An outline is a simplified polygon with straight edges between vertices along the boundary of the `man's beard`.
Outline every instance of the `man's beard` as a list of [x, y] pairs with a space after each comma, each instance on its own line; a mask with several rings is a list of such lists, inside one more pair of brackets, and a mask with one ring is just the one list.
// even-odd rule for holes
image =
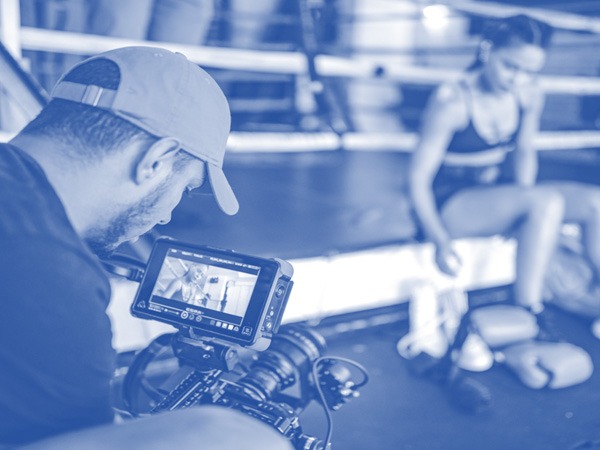
[[[168, 179], [164, 184], [160, 186], [147, 196], [140, 202], [134, 205], [129, 206], [110, 221], [107, 226], [90, 229], [84, 239], [88, 246], [99, 258], [104, 259], [110, 257], [115, 250], [124, 240], [128, 233], [132, 229], [145, 229], [149, 226], [147, 218], [148, 212], [155, 208], [156, 205], [166, 189]], [[131, 239], [139, 236], [132, 236]]]

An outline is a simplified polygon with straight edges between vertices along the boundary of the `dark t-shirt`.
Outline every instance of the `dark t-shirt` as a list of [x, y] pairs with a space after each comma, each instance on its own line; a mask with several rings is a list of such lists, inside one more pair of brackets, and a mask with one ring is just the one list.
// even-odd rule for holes
[[113, 413], [110, 405], [109, 384], [115, 367], [115, 353], [111, 346], [111, 329], [106, 310], [110, 296], [110, 285], [98, 262], [75, 232], [58, 197], [37, 163], [25, 153], [13, 146], [0, 144], [0, 443], [14, 444], [27, 442], [62, 432], [112, 421]]

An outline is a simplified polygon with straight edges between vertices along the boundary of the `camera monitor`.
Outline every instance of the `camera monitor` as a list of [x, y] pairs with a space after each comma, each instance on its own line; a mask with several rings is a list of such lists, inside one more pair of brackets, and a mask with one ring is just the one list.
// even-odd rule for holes
[[258, 350], [266, 349], [278, 328], [293, 284], [291, 280], [293, 269], [289, 262], [279, 259], [267, 259], [209, 247], [197, 246], [170, 239], [162, 238], [155, 242], [147, 267], [131, 309], [133, 316], [169, 323], [180, 329], [189, 331], [191, 336], [215, 338]]

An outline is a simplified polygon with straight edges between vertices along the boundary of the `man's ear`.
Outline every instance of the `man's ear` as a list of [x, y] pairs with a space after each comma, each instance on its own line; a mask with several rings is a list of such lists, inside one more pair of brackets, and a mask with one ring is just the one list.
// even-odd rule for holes
[[172, 166], [175, 156], [181, 147], [180, 141], [174, 138], [160, 138], [151, 145], [142, 149], [140, 156], [134, 168], [134, 179], [137, 185], [153, 178]]

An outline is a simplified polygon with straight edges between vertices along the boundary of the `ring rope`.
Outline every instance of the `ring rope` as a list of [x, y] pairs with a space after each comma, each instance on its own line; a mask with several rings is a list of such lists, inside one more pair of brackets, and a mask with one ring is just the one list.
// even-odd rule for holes
[[[350, 58], [328, 55], [310, 55], [310, 61], [306, 54], [298, 52], [264, 51], [152, 42], [27, 27], [21, 27], [21, 42], [25, 49], [87, 55], [129, 45], [156, 45], [186, 54], [190, 60], [207, 67], [242, 71], [292, 75], [305, 74], [311, 71], [325, 77], [378, 78], [416, 84], [434, 85], [461, 76], [461, 70], [402, 65], [385, 59], [381, 54], [375, 57], [364, 54]], [[418, 136], [413, 133], [344, 133], [340, 135], [332, 132], [312, 133], [254, 133], [232, 132], [227, 145], [231, 151], [284, 152], [335, 150], [342, 148], [359, 151], [375, 150], [412, 151], [417, 143]], [[452, 9], [473, 14], [501, 17], [519, 12], [523, 12], [546, 21], [557, 27], [574, 30], [600, 32], [600, 20], [571, 14], [552, 12], [534, 8], [513, 7], [494, 3], [483, 4], [467, 0], [445, 1]], [[536, 138], [536, 146], [541, 150], [547, 150], [600, 147], [600, 131], [574, 131], [570, 132], [540, 132]], [[600, 79], [592, 77], [542, 75], [539, 82], [547, 92], [580, 95], [600, 95]]]
[[[334, 151], [342, 148], [349, 151], [383, 151], [410, 152], [414, 150], [419, 136], [415, 133], [380, 133], [350, 132], [340, 136], [332, 132], [311, 133], [301, 132], [294, 133], [268, 132], [235, 132], [230, 133], [227, 145], [228, 151], [239, 153], [255, 152], [260, 153], [284, 153]], [[541, 151], [564, 150], [574, 150], [586, 148], [600, 148], [600, 131], [572, 131], [568, 132], [541, 132], [534, 139], [537, 149]], [[7, 142], [15, 136], [16, 132], [0, 131], [0, 142]]]
[[[230, 48], [186, 45], [162, 42], [151, 42], [52, 30], [24, 27], [20, 29], [23, 49], [85, 55], [91, 55], [121, 47], [135, 45], [147, 46], [152, 45], [183, 53], [192, 61], [206, 67], [224, 69], [296, 75], [308, 73], [308, 65], [306, 56], [298, 52], [264, 51], [254, 51]], [[402, 65], [382, 59], [377, 61], [372, 57], [360, 56], [349, 58], [322, 54], [315, 57], [316, 69], [320, 75], [332, 77], [377, 78], [415, 84], [436, 84], [459, 77], [462, 71], [458, 70]], [[540, 82], [547, 92], [580, 95], [600, 95], [600, 79], [594, 77], [541, 75]]]
[[[246, 132], [232, 132], [228, 141], [228, 150], [235, 152], [279, 152], [332, 151], [342, 148], [351, 151], [383, 151], [412, 152], [418, 143], [418, 133], [388, 133], [348, 132], [340, 136], [332, 132], [307, 133], [303, 132], [290, 133]], [[600, 131], [545, 131], [539, 133], [534, 139], [534, 146], [541, 151], [564, 150], [571, 150], [587, 148], [600, 148]]]

